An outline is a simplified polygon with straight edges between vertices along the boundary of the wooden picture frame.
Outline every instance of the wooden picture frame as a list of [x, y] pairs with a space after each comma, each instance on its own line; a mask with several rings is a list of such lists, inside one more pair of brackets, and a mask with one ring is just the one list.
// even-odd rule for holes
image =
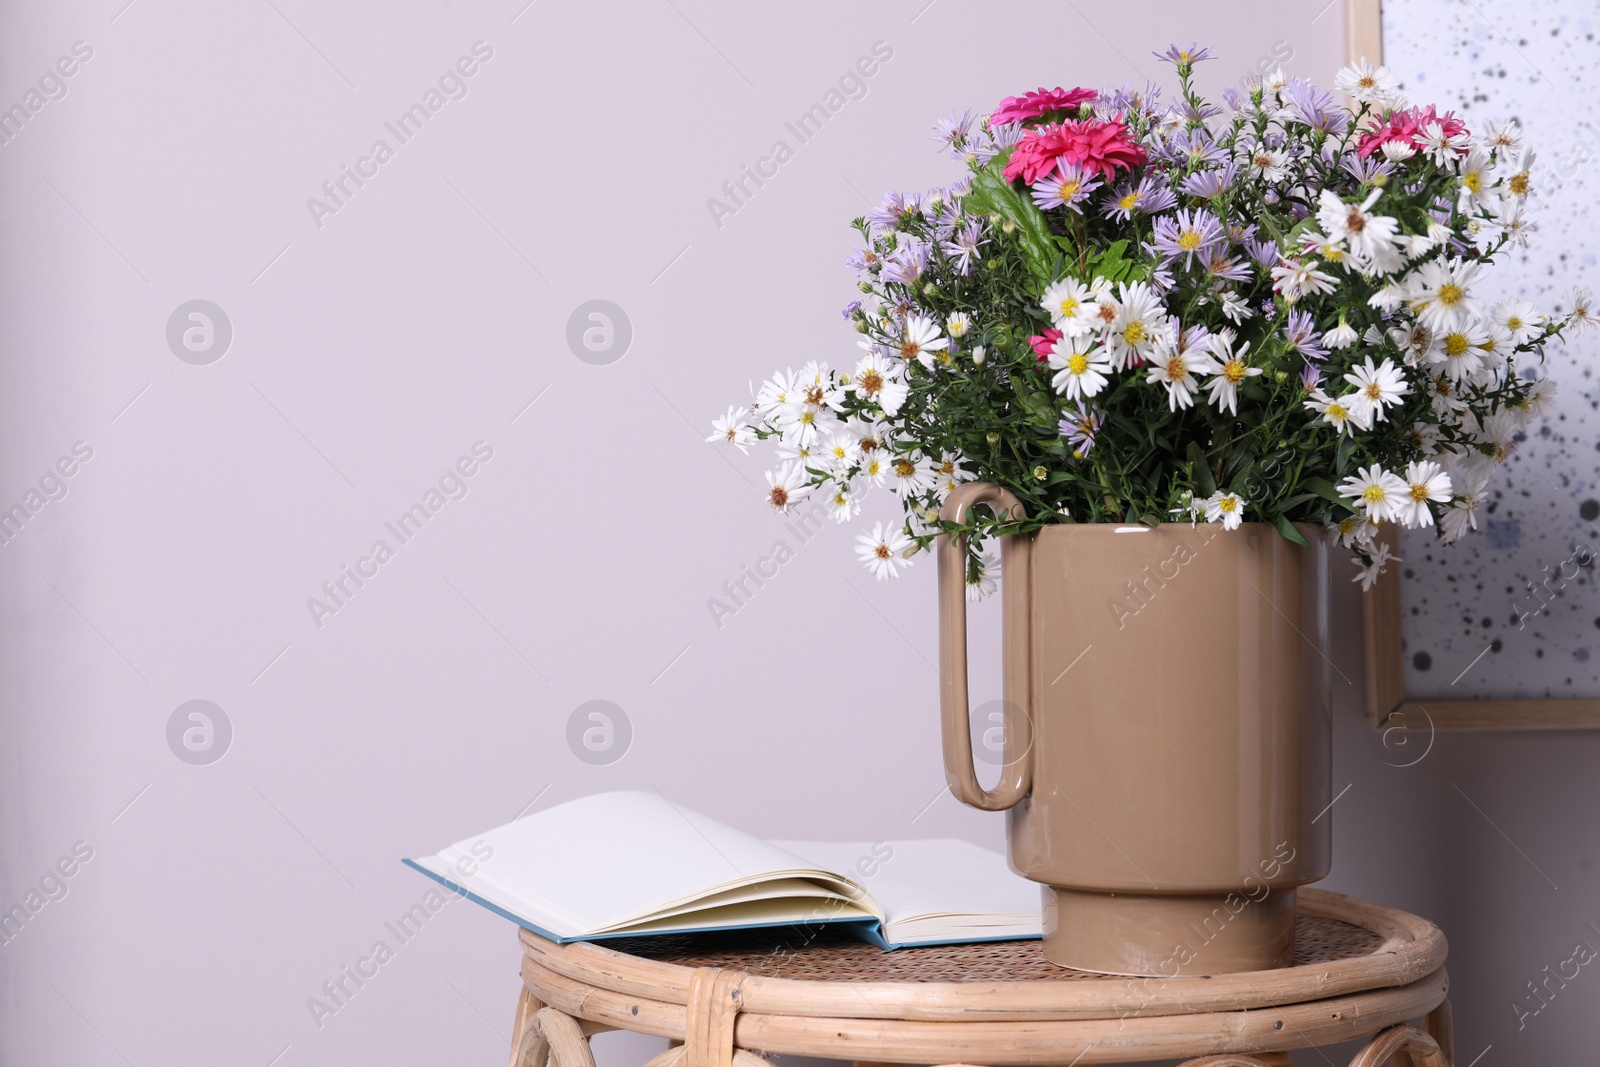
[[[1600, 698], [1418, 700], [1406, 694], [1402, 627], [1401, 572], [1392, 566], [1363, 596], [1363, 611], [1367, 717], [1372, 727], [1420, 732], [1439, 730], [1539, 730], [1600, 728]], [[1345, 0], [1346, 57], [1351, 62], [1364, 57], [1374, 64], [1383, 62], [1381, 0]], [[1395, 529], [1391, 525], [1380, 538], [1394, 549], [1398, 547]]]

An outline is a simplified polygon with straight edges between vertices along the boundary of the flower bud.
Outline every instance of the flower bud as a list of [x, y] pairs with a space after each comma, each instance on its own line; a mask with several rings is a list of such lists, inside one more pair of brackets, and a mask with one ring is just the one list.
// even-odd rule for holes
[[1049, 473], [1046, 467], [1039, 465], [1033, 468], [1032, 473], [1036, 480], [1043, 481], [1047, 478]]
[[1000, 435], [996, 432], [991, 431], [986, 434], [985, 441], [991, 446], [999, 445], [1000, 440]]
[[986, 353], [984, 346], [980, 345], [974, 348], [971, 356], [974, 365], [981, 366], [985, 363]]

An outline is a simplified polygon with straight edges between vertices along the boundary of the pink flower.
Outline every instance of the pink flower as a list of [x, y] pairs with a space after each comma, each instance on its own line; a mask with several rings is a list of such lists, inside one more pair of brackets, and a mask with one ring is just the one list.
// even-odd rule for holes
[[1084, 88], [1046, 90], [1042, 86], [1036, 91], [1026, 93], [1019, 97], [1008, 97], [1002, 100], [988, 120], [991, 126], [1004, 125], [1037, 117], [1050, 111], [1057, 110], [1075, 112], [1082, 103], [1094, 100], [1098, 94], [1093, 90]]
[[1040, 335], [1030, 336], [1029, 341], [1035, 352], [1039, 362], [1046, 362], [1054, 351], [1057, 343], [1063, 336], [1062, 331], [1054, 328], [1045, 328]]
[[[1423, 140], [1423, 128], [1430, 123], [1438, 123], [1448, 138], [1465, 132], [1465, 124], [1450, 111], [1441, 116], [1437, 114], [1433, 104], [1426, 107], [1392, 112], [1386, 123], [1371, 130], [1362, 137], [1358, 144], [1357, 154], [1364, 160], [1388, 142], [1399, 142], [1414, 148], [1421, 148]], [[1465, 150], [1460, 150], [1458, 154], [1465, 155]]]
[[1016, 145], [1004, 171], [1004, 177], [1013, 181], [1020, 177], [1029, 186], [1053, 171], [1062, 160], [1087, 173], [1100, 172], [1108, 182], [1113, 179], [1117, 168], [1129, 169], [1148, 162], [1147, 152], [1129, 136], [1126, 125], [1119, 121], [1098, 121], [1090, 119], [1070, 121], [1033, 130]]

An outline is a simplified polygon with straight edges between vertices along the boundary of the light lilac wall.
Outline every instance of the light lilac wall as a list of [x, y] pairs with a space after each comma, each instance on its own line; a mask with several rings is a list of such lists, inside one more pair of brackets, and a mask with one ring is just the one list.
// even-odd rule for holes
[[[1224, 46], [1201, 80], [1213, 91], [1287, 47], [1292, 71], [1327, 81], [1340, 63], [1342, 11], [1336, 2], [1104, 5], [934, 3], [763, 5], [647, 0], [623, 4], [106, 0], [6, 6], [0, 16], [0, 106], [19, 101], [80, 40], [93, 53], [0, 151], [4, 388], [0, 390], [0, 508], [23, 501], [61, 457], [93, 450], [0, 552], [0, 908], [22, 901], [74, 847], [93, 853], [0, 952], [0, 1063], [317, 1065], [500, 1062], [517, 987], [513, 929], [465, 902], [449, 905], [403, 945], [386, 928], [429, 888], [398, 862], [537, 807], [605, 788], [644, 787], [762, 834], [873, 837], [952, 834], [999, 848], [1001, 824], [944, 794], [937, 745], [933, 568], [882, 586], [857, 569], [847, 532], [830, 527], [803, 545], [761, 506], [759, 465], [702, 444], [708, 420], [776, 366], [856, 351], [836, 309], [850, 298], [847, 220], [888, 187], [947, 183], [956, 173], [927, 139], [934, 118], [1030, 87], [1161, 76], [1149, 49], [1199, 39]], [[1510, 997], [1582, 932], [1594, 832], [1567, 817], [1593, 777], [1591, 739], [1450, 739], [1412, 770], [1387, 768], [1349, 700], [1340, 724], [1337, 885], [1432, 913], [1451, 926], [1466, 1045], [1496, 1044], [1490, 1065], [1572, 1052], [1600, 984], [1576, 984], [1522, 1035], [1507, 1035]], [[589, 300], [613, 301], [632, 324], [627, 353], [607, 366], [581, 361], [567, 343], [568, 317]], [[623, 708], [633, 737], [614, 763], [584, 762], [568, 744], [569, 717], [591, 699]], [[785, 129], [881, 40], [894, 54], [806, 145]], [[385, 129], [480, 40], [493, 52], [406, 144]], [[798, 550], [776, 577], [718, 627], [706, 602], [783, 538]], [[229, 348], [194, 352], [168, 343], [168, 319], [194, 299], [214, 302], [232, 324]], [[715, 221], [705, 202], [782, 137], [795, 156], [735, 214]], [[464, 488], [405, 543], [386, 529], [481, 441]], [[307, 1002], [382, 940], [395, 957], [319, 1027]], [[395, 152], [335, 213], [314, 218], [306, 202], [383, 138]], [[307, 605], [382, 538], [394, 554], [330, 615]], [[1455, 781], [1562, 885], [1558, 897], [1460, 800]], [[222, 709], [232, 737], [182, 740], [195, 699]], [[977, 698], [995, 687], [993, 636], [978, 640]], [[648, 1043], [607, 1037], [601, 1058], [633, 1063]]]

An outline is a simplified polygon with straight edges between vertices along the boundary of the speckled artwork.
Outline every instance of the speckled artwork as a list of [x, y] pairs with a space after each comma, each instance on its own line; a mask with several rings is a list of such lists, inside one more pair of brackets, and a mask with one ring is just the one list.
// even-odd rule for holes
[[[1407, 693], [1416, 698], [1600, 697], [1600, 596], [1596, 596], [1594, 549], [1600, 549], [1600, 390], [1594, 370], [1600, 335], [1593, 331], [1548, 349], [1546, 368], [1560, 388], [1554, 412], [1531, 428], [1493, 481], [1476, 533], [1449, 547], [1420, 531], [1401, 538], [1401, 555]], [[1600, 132], [1594, 105], [1600, 94], [1600, 7], [1544, 0], [1461, 3], [1444, 0], [1407, 0], [1384, 5], [1384, 57], [1411, 101], [1454, 110], [1474, 130], [1487, 120], [1517, 119], [1538, 156], [1534, 172], [1538, 231], [1528, 249], [1503, 256], [1488, 296], [1524, 296], [1547, 314], [1569, 307], [1562, 297], [1575, 285], [1594, 286], [1600, 224], [1594, 201], [1599, 194]]]

